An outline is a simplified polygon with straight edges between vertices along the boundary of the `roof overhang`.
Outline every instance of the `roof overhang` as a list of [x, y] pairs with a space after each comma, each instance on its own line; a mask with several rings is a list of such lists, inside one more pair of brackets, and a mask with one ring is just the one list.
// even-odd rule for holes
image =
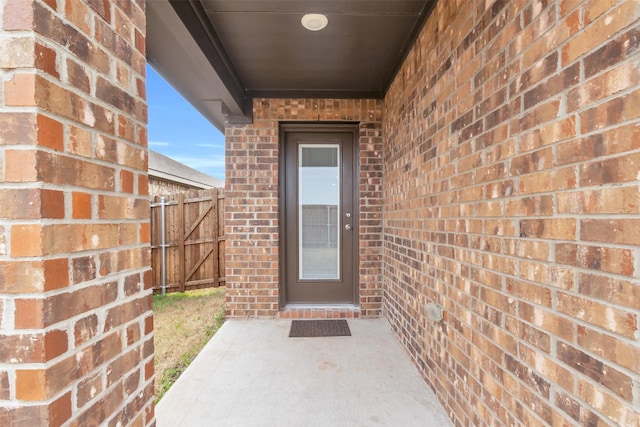
[[227, 85], [205, 53], [205, 51], [193, 37], [168, 0], [147, 1], [147, 30], [146, 49], [148, 63], [204, 116], [221, 131], [224, 131], [225, 122], [251, 123], [252, 108], [248, 99]]
[[[155, 0], [147, 2], [147, 57], [150, 64], [209, 120], [221, 131], [226, 123], [247, 123], [252, 121], [252, 99], [257, 97], [318, 98], [383, 98], [389, 86], [437, 0], [320, 0], [311, 2], [307, 0]], [[308, 12], [318, 12], [328, 16], [329, 24], [323, 31], [306, 31], [301, 24], [301, 17]]]

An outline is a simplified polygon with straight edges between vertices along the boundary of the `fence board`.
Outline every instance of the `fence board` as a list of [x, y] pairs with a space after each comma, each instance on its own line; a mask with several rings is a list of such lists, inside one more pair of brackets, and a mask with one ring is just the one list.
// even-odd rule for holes
[[[167, 196], [165, 200], [165, 210], [166, 292], [179, 292], [196, 289], [221, 286], [225, 282], [224, 271], [224, 191], [215, 188], [209, 190], [193, 191]], [[162, 291], [162, 261], [161, 198], [157, 196], [152, 199], [151, 208], [151, 233], [153, 280], [153, 289], [156, 294]]]
[[180, 192], [178, 195], [178, 207], [177, 214], [178, 218], [177, 223], [178, 228], [176, 237], [178, 242], [179, 247], [178, 256], [178, 272], [179, 288], [180, 292], [185, 292], [185, 283], [184, 266], [186, 262], [185, 256], [186, 256], [185, 250], [184, 239], [182, 236], [184, 236], [184, 193]]

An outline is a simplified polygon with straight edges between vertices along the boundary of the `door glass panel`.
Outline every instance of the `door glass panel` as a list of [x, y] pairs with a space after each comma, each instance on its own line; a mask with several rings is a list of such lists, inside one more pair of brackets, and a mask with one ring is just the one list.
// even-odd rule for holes
[[334, 280], [340, 278], [340, 247], [339, 243], [340, 223], [340, 167], [339, 163], [340, 153], [340, 144], [299, 144], [299, 198], [298, 214], [299, 232], [299, 279], [323, 279]]

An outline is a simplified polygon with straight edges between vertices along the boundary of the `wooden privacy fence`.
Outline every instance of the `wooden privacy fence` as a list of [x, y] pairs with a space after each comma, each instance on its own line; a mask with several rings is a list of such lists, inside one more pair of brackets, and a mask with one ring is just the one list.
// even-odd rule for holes
[[[224, 281], [224, 194], [222, 190], [214, 188], [207, 190], [195, 190], [166, 196], [163, 201], [159, 195], [152, 198], [151, 205], [151, 232], [153, 283], [154, 294], [163, 291], [163, 275], [166, 293], [220, 286]], [[163, 221], [165, 226], [164, 233], [165, 239], [163, 252]], [[164, 222], [162, 219], [164, 210]]]

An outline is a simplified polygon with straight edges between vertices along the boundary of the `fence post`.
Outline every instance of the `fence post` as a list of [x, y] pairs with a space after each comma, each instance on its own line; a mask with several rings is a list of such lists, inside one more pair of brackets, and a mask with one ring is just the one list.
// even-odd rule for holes
[[165, 208], [165, 197], [161, 197], [160, 206], [161, 204], [161, 260], [161, 276], [162, 296], [164, 297], [166, 293], [166, 231]]

